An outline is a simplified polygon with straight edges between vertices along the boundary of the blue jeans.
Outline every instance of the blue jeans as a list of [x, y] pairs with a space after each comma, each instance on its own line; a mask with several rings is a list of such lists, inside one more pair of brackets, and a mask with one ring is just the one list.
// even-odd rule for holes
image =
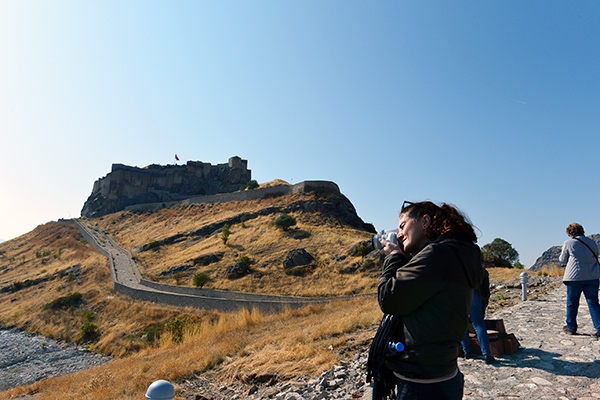
[[564, 283], [567, 288], [566, 315], [566, 327], [575, 333], [577, 330], [577, 320], [576, 322], [581, 293], [584, 294], [595, 330], [600, 334], [600, 308], [598, 295], [599, 285], [599, 279], [594, 280], [578, 281], [565, 281]]
[[396, 378], [398, 394], [396, 400], [462, 400], [463, 396], [464, 380], [464, 376], [459, 370], [456, 376], [449, 380], [437, 383], [427, 384], [411, 382]]
[[[492, 356], [487, 329], [484, 320], [484, 313], [482, 299], [475, 290], [473, 293], [473, 298], [470, 310], [471, 321], [480, 344], [481, 349], [483, 356]], [[461, 343], [464, 354], [468, 353], [472, 351], [468, 329], [465, 337]]]

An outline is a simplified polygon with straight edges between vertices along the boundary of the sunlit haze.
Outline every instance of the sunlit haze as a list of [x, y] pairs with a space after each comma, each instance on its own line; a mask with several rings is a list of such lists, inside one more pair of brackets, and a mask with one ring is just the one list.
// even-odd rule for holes
[[466, 213], [478, 229], [480, 246], [500, 237], [513, 245], [528, 268], [545, 250], [566, 240], [565, 227], [572, 222], [581, 222], [588, 234], [600, 232], [597, 179], [600, 127], [600, 2], [586, 1], [375, 1], [54, 1], [4, 0], [0, 4], [0, 239], [9, 240], [49, 221], [78, 216], [96, 180], [110, 172], [113, 163], [142, 167], [151, 164], [173, 164], [177, 153], [180, 164], [192, 160], [221, 164], [234, 155], [245, 159], [258, 183], [279, 179], [294, 183], [309, 180], [333, 180], [354, 205], [359, 216], [380, 230], [395, 227], [402, 200], [450, 202]]

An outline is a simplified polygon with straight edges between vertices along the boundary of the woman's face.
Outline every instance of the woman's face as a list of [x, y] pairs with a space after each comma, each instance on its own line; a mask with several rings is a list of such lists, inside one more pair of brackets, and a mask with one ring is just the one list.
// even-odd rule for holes
[[408, 217], [406, 213], [400, 215], [399, 222], [399, 228], [397, 236], [399, 242], [406, 253], [413, 254], [420, 250], [430, 239], [426, 236], [426, 229], [430, 224], [431, 220], [429, 215], [425, 215], [418, 220], [413, 218]]

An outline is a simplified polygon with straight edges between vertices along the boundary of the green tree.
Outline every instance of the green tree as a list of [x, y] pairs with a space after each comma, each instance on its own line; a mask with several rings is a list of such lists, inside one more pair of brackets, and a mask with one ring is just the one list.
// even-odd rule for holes
[[222, 229], [221, 238], [224, 244], [226, 245], [231, 232], [230, 233], [230, 228], [228, 224], [225, 224]]
[[519, 253], [514, 249], [510, 243], [500, 238], [496, 238], [490, 243], [485, 245], [481, 248], [484, 261], [498, 267], [511, 267], [519, 261]]

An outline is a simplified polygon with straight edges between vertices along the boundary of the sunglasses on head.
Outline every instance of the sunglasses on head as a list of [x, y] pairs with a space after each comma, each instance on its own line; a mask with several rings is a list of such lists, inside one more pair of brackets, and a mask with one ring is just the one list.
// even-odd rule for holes
[[401, 209], [401, 211], [404, 211], [405, 209], [410, 207], [416, 204], [416, 203], [408, 201], [404, 201], [402, 204]]

